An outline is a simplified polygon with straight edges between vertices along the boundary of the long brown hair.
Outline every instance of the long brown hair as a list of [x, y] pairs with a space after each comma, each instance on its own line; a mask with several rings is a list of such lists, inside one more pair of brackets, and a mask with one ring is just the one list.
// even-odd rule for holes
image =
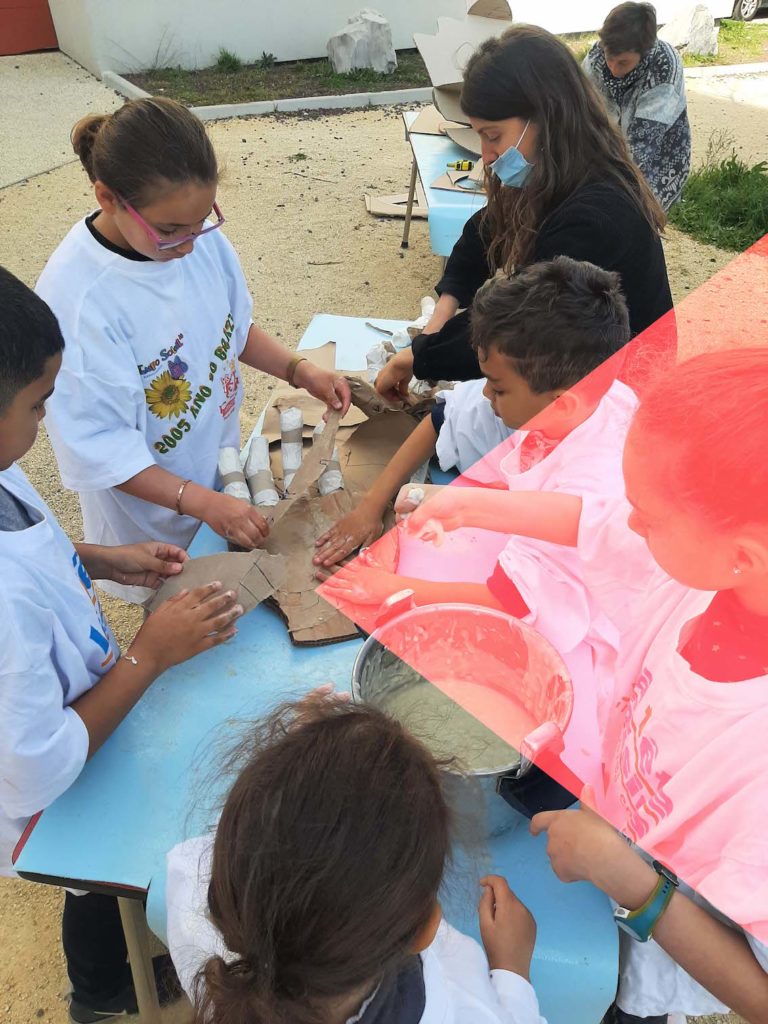
[[179, 102], [163, 98], [144, 98], [128, 102], [111, 114], [91, 114], [78, 121], [71, 133], [72, 146], [92, 182], [99, 180], [121, 198], [138, 208], [146, 205], [159, 194], [174, 186], [194, 182], [207, 185], [218, 180], [218, 168], [214, 150], [203, 123]]
[[378, 982], [393, 976], [408, 956], [415, 938], [430, 920], [449, 853], [451, 823], [438, 764], [428, 751], [395, 721], [376, 709], [319, 698], [283, 707], [260, 726], [246, 751], [246, 761], [227, 799], [216, 833], [208, 898], [210, 916], [235, 959], [211, 958], [197, 977], [196, 1024], [334, 1024], [350, 1015], [339, 1011], [340, 1002], [358, 992], [360, 1003]]
[[484, 223], [490, 238], [489, 259], [493, 268], [509, 272], [530, 261], [535, 239], [546, 217], [578, 189], [589, 182], [608, 181], [623, 190], [654, 230], [661, 233], [667, 218], [632, 159], [619, 129], [610, 122], [605, 106], [566, 45], [544, 29], [527, 25], [514, 25], [500, 37], [485, 41], [469, 60], [465, 72], [460, 104], [468, 117], [497, 122], [514, 117], [529, 119], [539, 128], [539, 151], [526, 187], [518, 189], [505, 187], [489, 169], [486, 175], [489, 198]]

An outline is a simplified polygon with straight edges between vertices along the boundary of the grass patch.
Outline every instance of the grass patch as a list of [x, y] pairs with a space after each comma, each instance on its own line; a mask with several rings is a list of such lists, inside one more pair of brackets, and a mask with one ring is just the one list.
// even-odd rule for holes
[[242, 60], [232, 52], [225, 49], [226, 48], [220, 48], [216, 64], [216, 68], [219, 72], [227, 74], [232, 74], [240, 71], [243, 66]]
[[[691, 173], [683, 192], [681, 201], [671, 208], [669, 218], [672, 224], [697, 240], [728, 250], [741, 252], [750, 247], [768, 231], [768, 163], [762, 162], [750, 167], [736, 155], [732, 138], [723, 133], [715, 133], [710, 140], [707, 156], [701, 167]], [[725, 157], [721, 154], [729, 148], [731, 152]]]
[[383, 75], [367, 69], [353, 71], [348, 74], [335, 74], [327, 59], [275, 63], [271, 54], [264, 54], [257, 62], [229, 70], [220, 64], [234, 55], [221, 51], [216, 67], [191, 72], [180, 68], [152, 69], [125, 77], [151, 94], [171, 97], [189, 106], [261, 101], [286, 98], [427, 87], [431, 84], [423, 61], [416, 50], [398, 51], [398, 67], [391, 75]]
[[683, 54], [683, 62], [686, 67], [722, 65], [758, 62], [768, 59], [768, 24], [760, 23], [749, 23], [723, 19], [720, 23], [718, 38], [718, 55], [704, 56]]

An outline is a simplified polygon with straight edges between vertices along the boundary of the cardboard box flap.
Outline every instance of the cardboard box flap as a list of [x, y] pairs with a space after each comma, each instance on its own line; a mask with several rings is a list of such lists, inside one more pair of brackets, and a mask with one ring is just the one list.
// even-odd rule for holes
[[498, 18], [469, 17], [463, 21], [441, 17], [438, 21], [438, 31], [436, 35], [414, 34], [414, 42], [424, 61], [433, 87], [460, 86], [467, 61], [480, 44], [488, 38], [499, 35], [509, 26]]
[[507, 0], [467, 0], [467, 14], [473, 16], [511, 21], [513, 17], [513, 13], [510, 4]]

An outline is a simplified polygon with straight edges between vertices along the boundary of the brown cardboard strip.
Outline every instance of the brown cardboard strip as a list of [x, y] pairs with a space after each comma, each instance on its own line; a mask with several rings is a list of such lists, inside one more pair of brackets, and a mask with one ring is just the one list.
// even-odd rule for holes
[[241, 472], [236, 471], [234, 472], [220, 475], [222, 489], [233, 483], [245, 483], [245, 475]]

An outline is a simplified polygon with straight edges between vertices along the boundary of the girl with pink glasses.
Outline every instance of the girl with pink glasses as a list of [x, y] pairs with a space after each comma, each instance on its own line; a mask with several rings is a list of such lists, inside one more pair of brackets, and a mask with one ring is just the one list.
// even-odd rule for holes
[[[149, 98], [129, 102], [111, 115], [89, 115], [76, 124], [71, 143], [93, 184], [98, 210], [76, 223], [48, 261], [36, 288], [58, 317], [66, 342], [64, 361], [46, 420], [64, 484], [79, 493], [87, 542], [121, 545], [151, 538], [186, 547], [201, 521], [240, 547], [260, 546], [269, 529], [258, 509], [217, 491], [219, 448], [239, 445], [239, 411], [243, 396], [240, 363], [278, 377], [345, 412], [350, 400], [347, 382], [298, 358], [252, 322], [252, 301], [237, 255], [220, 229], [225, 219], [216, 201], [219, 166], [204, 125], [184, 106], [168, 99]], [[111, 582], [104, 589], [129, 600], [143, 600], [141, 590]]]

